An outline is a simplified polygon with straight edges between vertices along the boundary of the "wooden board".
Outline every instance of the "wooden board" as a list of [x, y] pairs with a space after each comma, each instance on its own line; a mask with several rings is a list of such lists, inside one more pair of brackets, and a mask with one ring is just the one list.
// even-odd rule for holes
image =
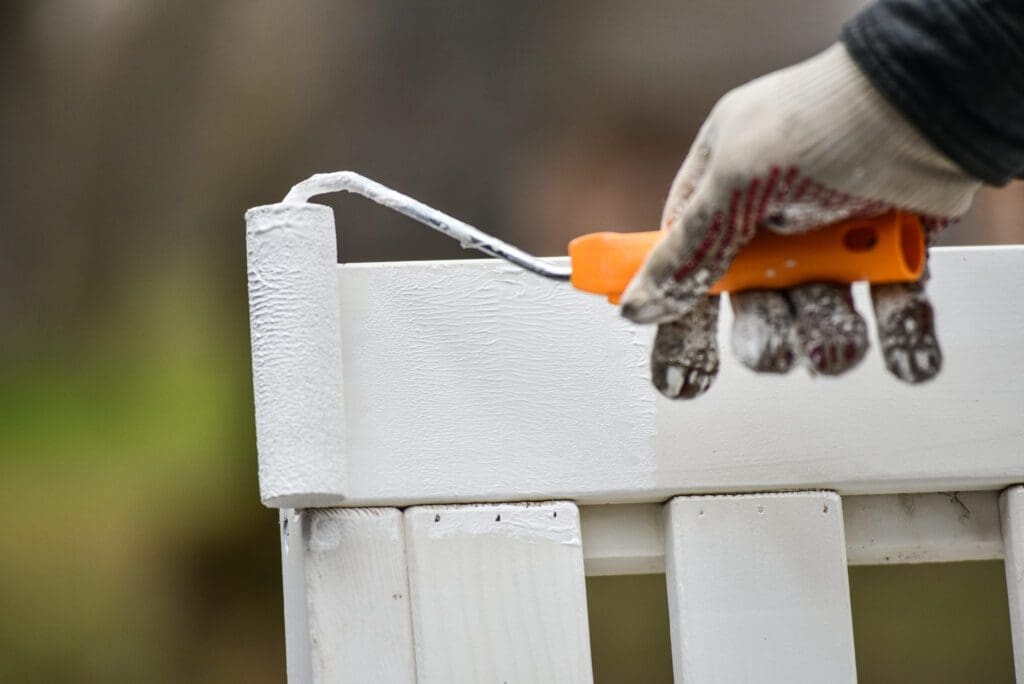
[[[940, 379], [921, 387], [902, 384], [885, 373], [876, 348], [853, 373], [842, 379], [812, 378], [801, 370], [784, 377], [756, 376], [724, 354], [720, 378], [709, 394], [691, 403], [662, 399], [649, 385], [647, 357], [652, 330], [627, 323], [608, 303], [492, 260], [338, 266], [346, 420], [347, 491], [334, 502], [348, 505], [566, 498], [589, 504], [658, 501], [682, 493], [824, 488], [850, 494], [998, 489], [1024, 479], [1019, 447], [1024, 439], [1024, 385], [1013, 380], [1024, 373], [1023, 308], [1006, 306], [1005, 295], [1024, 286], [1024, 247], [935, 249], [931, 287], [946, 366]], [[322, 504], [323, 489], [311, 472], [296, 472], [288, 483], [307, 478], [306, 488]], [[857, 306], [870, 318], [865, 290], [857, 290]], [[721, 321], [723, 342], [730, 320], [726, 306]]]
[[421, 684], [460, 682], [519, 682], [565, 684], [592, 681], [584, 576], [578, 513], [573, 503], [557, 502], [527, 505], [517, 504], [417, 507], [407, 510], [406, 519], [418, 680]]
[[[854, 496], [843, 497], [845, 539], [848, 565], [869, 565], [989, 560], [1003, 558], [998, 505], [999, 492], [979, 492]], [[664, 573], [664, 539], [661, 504], [621, 504], [616, 505], [584, 506], [580, 508], [584, 562], [588, 576]]]
[[334, 684], [376, 682], [415, 683], [416, 679], [402, 512], [396, 509], [322, 509], [302, 511], [302, 538], [306, 551], [305, 570], [307, 591], [309, 640], [312, 682]]
[[303, 512], [290, 509], [280, 509], [279, 514], [279, 529], [281, 545], [287, 679], [290, 684], [308, 684], [313, 682], [305, 563], [308, 547], [303, 543], [302, 528]]
[[872, 565], [896, 563], [942, 562], [998, 559], [1004, 555], [1000, 532], [997, 492], [949, 492], [940, 494], [843, 497], [847, 554], [850, 565]]
[[1000, 506], [1005, 557], [1005, 566], [1016, 679], [1018, 683], [1024, 683], [1024, 486], [1015, 486], [1005, 490], [1000, 499]]
[[664, 540], [662, 506], [657, 504], [623, 504], [617, 505], [585, 506], [580, 509], [584, 562], [587, 576], [642, 574], [664, 573]]
[[851, 611], [847, 575], [841, 500], [834, 493], [807, 493], [679, 497], [666, 504], [666, 568], [675, 682], [680, 683], [780, 682], [856, 682]]

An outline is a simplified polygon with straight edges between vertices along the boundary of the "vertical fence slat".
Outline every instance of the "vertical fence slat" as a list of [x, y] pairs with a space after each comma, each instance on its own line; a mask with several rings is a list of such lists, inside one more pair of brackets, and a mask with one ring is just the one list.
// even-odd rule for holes
[[411, 683], [416, 682], [403, 520], [399, 509], [380, 508], [376, 509], [310, 509], [302, 512], [312, 671], [313, 681], [335, 684], [375, 682]]
[[291, 509], [280, 509], [279, 514], [279, 527], [281, 542], [282, 572], [284, 604], [285, 634], [287, 678], [289, 684], [309, 684], [312, 680], [307, 588], [305, 569], [306, 548], [302, 532], [303, 511]]
[[418, 678], [421, 684], [460, 682], [519, 682], [568, 684], [592, 681], [584, 574], [578, 510], [571, 502], [415, 507], [405, 511]]
[[1017, 682], [1024, 684], [1024, 486], [1018, 485], [1005, 490], [1000, 497], [1000, 510], [1001, 526], [1004, 549], [1004, 558], [1015, 670]]
[[837, 495], [825, 491], [758, 495], [677, 497], [665, 505], [666, 568], [675, 682], [693, 683], [754, 681], [761, 682], [856, 682], [856, 673], [841, 503]]

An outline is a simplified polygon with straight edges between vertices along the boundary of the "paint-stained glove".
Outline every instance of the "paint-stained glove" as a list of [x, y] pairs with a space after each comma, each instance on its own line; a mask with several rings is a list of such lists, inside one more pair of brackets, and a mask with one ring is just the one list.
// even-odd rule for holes
[[[668, 236], [654, 249], [623, 295], [621, 314], [638, 323], [659, 323], [652, 356], [652, 380], [660, 391], [671, 398], [692, 398], [709, 388], [719, 368], [715, 336], [719, 299], [706, 293], [757, 230], [797, 233], [848, 218], [873, 216], [896, 207], [922, 214], [930, 233], [966, 211], [979, 184], [924, 139], [872, 86], [839, 43], [809, 60], [755, 80], [726, 94], [716, 105], [700, 131], [671, 188], [661, 223]], [[857, 365], [868, 347], [866, 324], [853, 307], [849, 286], [816, 282], [782, 291], [753, 291], [731, 296], [735, 317], [732, 333], [732, 351], [745, 365], [757, 371], [783, 373], [802, 360], [815, 373], [837, 375]], [[932, 313], [921, 284], [873, 286], [872, 293], [884, 358], [891, 373], [910, 383], [933, 378], [941, 366], [941, 354], [935, 337]]]

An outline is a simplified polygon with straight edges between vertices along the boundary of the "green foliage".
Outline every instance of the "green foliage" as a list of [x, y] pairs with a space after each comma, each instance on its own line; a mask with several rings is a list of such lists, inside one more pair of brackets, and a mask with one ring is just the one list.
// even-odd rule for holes
[[[38, 346], [23, 346], [0, 372], [0, 480], [4, 483], [0, 514], [8, 523], [0, 537], [0, 574], [5, 616], [0, 623], [0, 680], [22, 682], [159, 681], [282, 681], [283, 639], [275, 514], [259, 506], [256, 481], [247, 330], [221, 298], [205, 296], [210, 279], [179, 265], [147, 278], [144, 297], [122, 302], [88, 330]], [[244, 314], [244, 301], [230, 304]]]

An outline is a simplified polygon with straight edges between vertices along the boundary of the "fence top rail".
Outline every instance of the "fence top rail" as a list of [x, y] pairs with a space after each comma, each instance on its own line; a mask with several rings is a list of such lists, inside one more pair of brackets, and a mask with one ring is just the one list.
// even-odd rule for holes
[[[816, 378], [799, 369], [784, 377], [754, 376], [723, 350], [720, 377], [707, 395], [686, 403], [663, 399], [649, 384], [648, 359], [652, 330], [627, 323], [606, 302], [492, 259], [338, 265], [333, 240], [297, 240], [287, 218], [274, 218], [281, 224], [249, 231], [249, 268], [262, 497], [272, 506], [372, 505], [569, 498], [585, 504], [662, 501], [676, 494], [827, 488], [847, 495], [997, 489], [1024, 479], [1024, 343], [1024, 308], [1007, 300], [1024, 289], [1024, 246], [933, 249], [930, 288], [946, 364], [938, 379], [922, 386], [903, 385], [886, 373], [876, 345], [856, 370], [840, 379]], [[289, 308], [267, 300], [294, 301], [295, 287], [304, 295], [303, 321], [317, 314], [337, 322], [308, 335], [287, 319]], [[315, 230], [334, 234], [329, 210], [301, 216]], [[854, 301], [871, 326], [871, 309], [866, 288], [856, 287]], [[723, 307], [719, 338], [724, 344], [732, 315]], [[296, 416], [302, 416], [301, 436], [288, 437]], [[315, 287], [303, 280], [310, 269], [321, 274]], [[329, 277], [309, 264], [330, 263]], [[325, 437], [310, 436], [317, 426], [320, 419]]]

